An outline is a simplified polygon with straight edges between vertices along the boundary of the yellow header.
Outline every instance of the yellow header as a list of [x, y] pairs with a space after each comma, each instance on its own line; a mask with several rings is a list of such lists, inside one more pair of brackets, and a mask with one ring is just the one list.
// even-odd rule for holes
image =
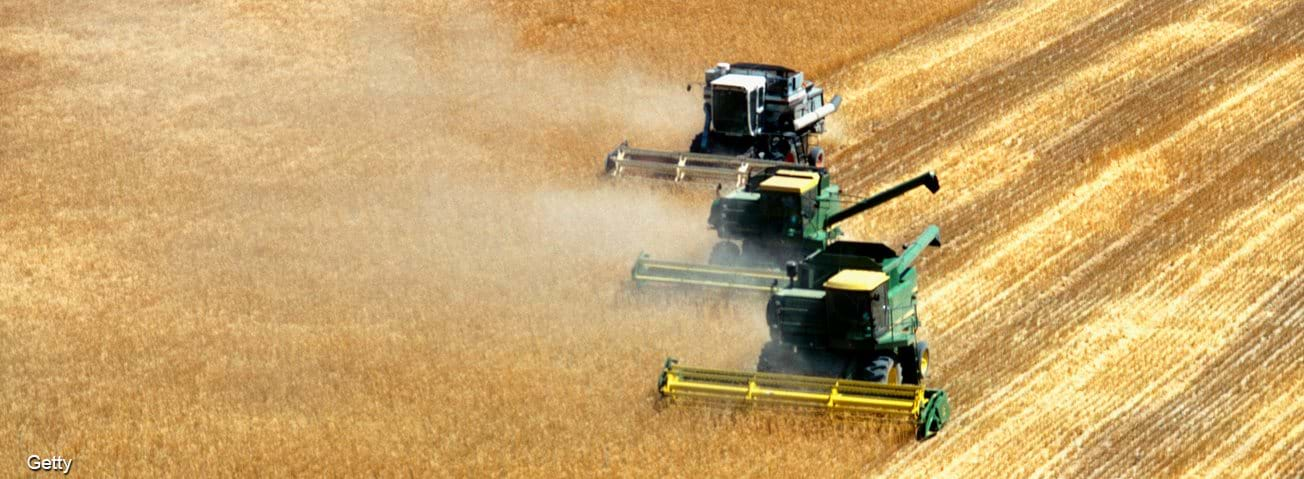
[[839, 272], [824, 283], [825, 289], [832, 289], [848, 291], [871, 291], [879, 286], [888, 280], [888, 276], [882, 272], [863, 270], [847, 269]]
[[802, 194], [817, 186], [819, 182], [819, 175], [813, 172], [792, 170], [779, 170], [775, 175], [763, 181], [760, 185], [761, 191], [767, 191]]

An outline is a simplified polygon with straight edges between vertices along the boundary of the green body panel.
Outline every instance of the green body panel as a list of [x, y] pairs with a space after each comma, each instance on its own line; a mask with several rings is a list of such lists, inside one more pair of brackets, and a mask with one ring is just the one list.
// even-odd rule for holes
[[828, 173], [816, 170], [820, 177], [818, 186], [803, 194], [766, 191], [759, 189], [760, 183], [774, 175], [768, 173], [751, 178], [745, 187], [714, 200], [711, 207], [708, 223], [722, 240], [739, 241], [743, 254], [743, 263], [747, 265], [762, 265], [777, 267], [788, 261], [799, 261], [805, 256], [821, 248], [841, 235], [841, 229], [826, 229], [826, 219], [841, 210], [840, 188], [831, 182]]
[[[841, 207], [841, 192], [825, 170], [809, 169], [794, 165], [790, 167], [771, 167], [749, 179], [744, 187], [726, 194], [713, 201], [708, 222], [722, 240], [717, 246], [731, 247], [738, 253], [730, 261], [720, 261], [713, 257], [708, 264], [698, 265], [653, 260], [641, 254], [630, 273], [638, 285], [650, 283], [680, 284], [762, 292], [769, 292], [771, 286], [786, 279], [781, 270], [785, 263], [802, 261], [812, 254], [837, 244], [842, 231], [833, 225], [921, 186], [937, 191], [937, 178], [931, 171], [901, 183], [845, 208]], [[817, 185], [802, 194], [761, 190], [760, 184], [777, 174], [780, 169], [803, 170], [819, 175]], [[860, 264], [865, 260], [855, 255], [838, 254], [838, 261]], [[879, 262], [861, 268], [880, 269]], [[769, 274], [757, 274], [756, 269], [767, 269]]]
[[[891, 248], [881, 244], [844, 241], [835, 242], [808, 257], [798, 268], [797, 275], [785, 287], [774, 292], [767, 308], [767, 320], [773, 340], [799, 349], [829, 351], [835, 356], [849, 358], [863, 358], [872, 353], [896, 354], [910, 349], [918, 340], [916, 332], [920, 325], [916, 306], [917, 274], [912, 265], [927, 245], [938, 245], [939, 228], [930, 225], [914, 242], [898, 254]], [[881, 271], [888, 279], [870, 291], [848, 291], [824, 289], [824, 283], [835, 274], [846, 269]], [[844, 374], [854, 374], [854, 367], [846, 366]]]

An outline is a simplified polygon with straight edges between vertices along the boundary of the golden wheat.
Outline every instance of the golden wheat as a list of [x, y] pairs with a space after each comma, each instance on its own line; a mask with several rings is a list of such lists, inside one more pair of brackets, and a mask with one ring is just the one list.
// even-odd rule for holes
[[[1300, 6], [1284, 1], [1195, 1], [871, 2], [793, 7], [783, 2], [683, 5], [673, 2], [318, 3], [229, 1], [207, 3], [37, 2], [0, 6], [0, 315], [5, 471], [23, 475], [28, 454], [73, 458], [74, 473], [96, 475], [675, 476], [920, 475], [1300, 475], [1303, 324], [1304, 193]], [[751, 297], [633, 291], [626, 276], [636, 253], [700, 260], [714, 241], [704, 223], [710, 191], [602, 183], [599, 157], [624, 137], [640, 145], [679, 149], [700, 124], [699, 98], [682, 87], [715, 61], [763, 61], [796, 66], [850, 99], [827, 138], [840, 183], [860, 195], [913, 171], [936, 168], [944, 184], [939, 196], [911, 196], [856, 223], [854, 235], [900, 244], [926, 222], [941, 224], [946, 245], [924, 257], [921, 296], [940, 384], [955, 397], [957, 420], [935, 440], [916, 445], [900, 427], [775, 415], [657, 408], [653, 387], [661, 361], [670, 354], [702, 367], [749, 368], [766, 336], [761, 302]]]

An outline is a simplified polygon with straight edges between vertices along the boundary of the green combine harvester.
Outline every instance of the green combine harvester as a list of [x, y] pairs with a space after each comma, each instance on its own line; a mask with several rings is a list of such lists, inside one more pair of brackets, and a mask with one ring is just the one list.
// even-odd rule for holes
[[681, 367], [674, 358], [667, 359], [657, 387], [662, 397], [674, 403], [783, 407], [808, 410], [824, 410], [839, 416], [871, 415], [901, 418], [913, 422], [918, 440], [934, 436], [949, 419], [951, 410], [945, 391], [926, 387], [930, 353], [927, 343], [918, 339], [917, 272], [912, 265], [927, 246], [940, 246], [940, 229], [931, 225], [900, 253], [881, 243], [835, 241], [807, 257], [804, 262], [787, 264], [787, 286], [773, 291], [766, 311], [771, 340], [761, 349], [755, 373]]
[[767, 292], [785, 280], [782, 268], [788, 261], [799, 261], [835, 241], [843, 232], [835, 226], [843, 221], [922, 186], [935, 193], [939, 188], [937, 177], [930, 171], [864, 199], [844, 209], [839, 187], [831, 182], [826, 169], [776, 168], [750, 178], [743, 187], [713, 201], [708, 219], [709, 227], [716, 230], [721, 241], [713, 247], [707, 264], [656, 260], [642, 253], [630, 273], [637, 286], [654, 283], [689, 285]]

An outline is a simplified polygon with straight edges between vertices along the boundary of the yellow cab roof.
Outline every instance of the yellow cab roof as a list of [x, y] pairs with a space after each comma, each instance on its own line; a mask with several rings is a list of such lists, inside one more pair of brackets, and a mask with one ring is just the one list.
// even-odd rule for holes
[[775, 175], [763, 181], [759, 186], [760, 190], [765, 191], [804, 194], [819, 184], [819, 175], [815, 172], [791, 170], [778, 170]]
[[832, 289], [848, 291], [871, 291], [879, 286], [888, 280], [888, 276], [884, 273], [877, 271], [847, 269], [839, 272], [824, 283], [825, 289]]

